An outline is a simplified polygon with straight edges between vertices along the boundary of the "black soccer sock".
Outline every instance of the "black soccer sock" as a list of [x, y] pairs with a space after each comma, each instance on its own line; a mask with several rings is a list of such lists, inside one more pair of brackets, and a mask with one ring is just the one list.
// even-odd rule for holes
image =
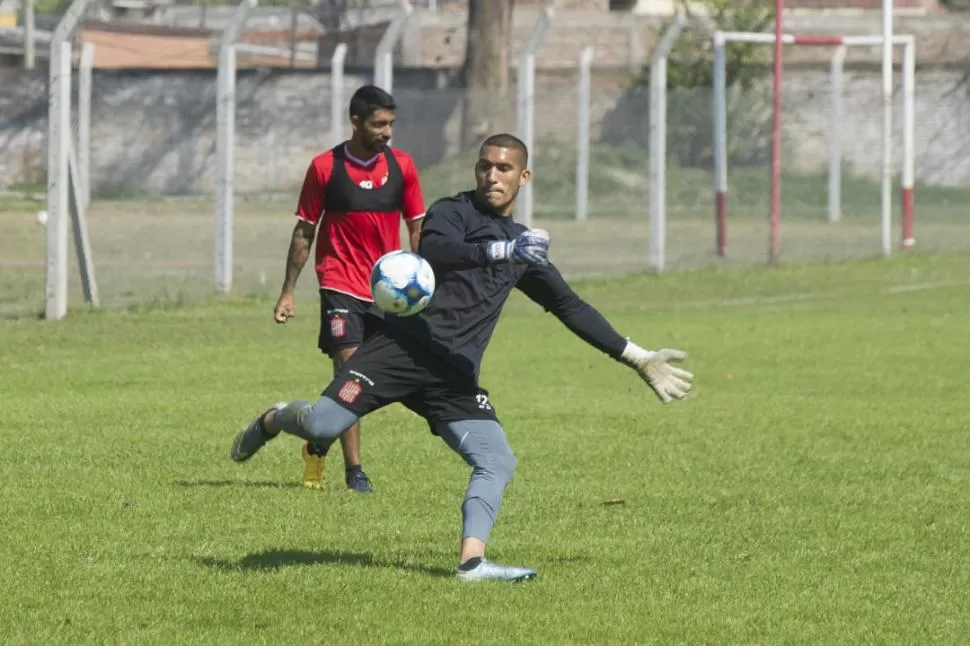
[[481, 557], [472, 557], [463, 563], [459, 565], [458, 569], [462, 571], [469, 571], [474, 569], [482, 562], [483, 558]]

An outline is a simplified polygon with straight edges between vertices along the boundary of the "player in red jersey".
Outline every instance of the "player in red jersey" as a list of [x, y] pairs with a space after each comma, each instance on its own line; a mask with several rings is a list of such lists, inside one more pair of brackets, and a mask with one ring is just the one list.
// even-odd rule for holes
[[[401, 150], [389, 148], [396, 108], [392, 96], [376, 86], [363, 86], [351, 97], [349, 113], [353, 131], [351, 139], [313, 158], [306, 174], [296, 213], [297, 219], [288, 252], [284, 284], [273, 314], [277, 323], [284, 323], [295, 314], [295, 288], [316, 234], [317, 240], [315, 264], [320, 287], [321, 317], [319, 348], [331, 357], [335, 376], [352, 353], [383, 323], [383, 314], [372, 301], [369, 278], [372, 267], [381, 255], [400, 248], [400, 220], [402, 215], [407, 227], [411, 249], [416, 251], [425, 207], [417, 169], [413, 159]], [[348, 489], [362, 493], [372, 493], [371, 482], [361, 467], [359, 424], [341, 437], [345, 466], [345, 481]], [[322, 488], [326, 449], [308, 442], [303, 447], [304, 469], [303, 486]]]

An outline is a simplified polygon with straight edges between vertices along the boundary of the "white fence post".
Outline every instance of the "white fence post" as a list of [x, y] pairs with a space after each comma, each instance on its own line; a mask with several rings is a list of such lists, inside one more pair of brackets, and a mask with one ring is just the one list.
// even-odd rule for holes
[[35, 42], [36, 38], [35, 21], [35, 0], [25, 0], [23, 5], [24, 9], [24, 58], [23, 62], [25, 70], [33, 70], [35, 67]]
[[335, 147], [344, 140], [345, 121], [347, 112], [343, 96], [344, 84], [344, 72], [345, 60], [348, 47], [345, 43], [340, 43], [336, 47], [331, 58], [331, 138]]
[[915, 74], [915, 41], [910, 36], [904, 47], [903, 74], [903, 165], [901, 181], [902, 197], [902, 250], [911, 250], [915, 245], [915, 239], [913, 229], [913, 195], [915, 168], [915, 115], [914, 110]]
[[714, 65], [713, 76], [714, 136], [715, 196], [716, 236], [716, 252], [721, 256], [726, 255], [727, 223], [727, 197], [726, 86], [725, 40], [721, 31], [714, 34]]
[[46, 255], [45, 319], [57, 320], [66, 316], [68, 301], [68, 254], [67, 250], [69, 181], [68, 148], [73, 138], [71, 131], [71, 47], [69, 39], [92, 0], [74, 0], [62, 17], [51, 37], [49, 62], [48, 106], [47, 210], [49, 219], [46, 231]]
[[833, 223], [839, 221], [841, 216], [841, 160], [842, 156], [844, 111], [843, 106], [843, 78], [844, 64], [847, 48], [844, 44], [835, 48], [831, 63], [831, 107], [829, 137], [828, 221]]
[[393, 51], [401, 37], [406, 23], [412, 13], [413, 9], [410, 3], [404, 2], [399, 13], [392, 20], [379, 41], [376, 51], [374, 65], [374, 85], [383, 89], [388, 93], [392, 93], [393, 85]]
[[49, 218], [47, 228], [47, 293], [46, 318], [56, 320], [66, 316], [68, 300], [68, 172], [68, 148], [71, 136], [71, 52], [68, 42], [62, 41], [51, 43], [50, 70], [51, 79], [50, 88], [48, 164], [48, 180], [47, 209]]
[[591, 83], [591, 66], [595, 49], [591, 46], [587, 46], [582, 51], [579, 62], [579, 94], [578, 117], [576, 183], [576, 220], [584, 221], [588, 218], [589, 200], [590, 123]]
[[889, 256], [892, 250], [891, 237], [892, 163], [892, 128], [893, 60], [893, 0], [882, 0], [882, 115], [883, 119], [882, 142], [883, 163], [882, 168], [882, 194], [881, 227], [883, 256]]
[[216, 185], [215, 250], [214, 258], [215, 274], [215, 286], [217, 293], [226, 294], [231, 290], [233, 275], [233, 242], [234, 208], [233, 163], [234, 146], [236, 59], [235, 45], [252, 8], [256, 6], [258, 0], [242, 0], [238, 6], [232, 20], [223, 32], [220, 43], [217, 77], [217, 132], [216, 153], [217, 175]]
[[78, 126], [77, 139], [78, 183], [81, 192], [79, 198], [85, 208], [90, 204], [90, 142], [92, 91], [92, 74], [95, 50], [95, 44], [86, 42], [83, 46], [79, 64], [78, 103]]
[[649, 142], [650, 212], [650, 231], [648, 264], [660, 273], [665, 267], [666, 219], [666, 157], [667, 57], [685, 24], [684, 12], [678, 12], [674, 20], [665, 31], [651, 56], [650, 69]]
[[73, 233], [76, 255], [79, 266], [84, 298], [87, 303], [95, 307], [99, 306], [100, 302], [94, 267], [93, 256], [90, 245], [86, 219], [87, 206], [83, 202], [83, 189], [81, 182], [76, 153], [72, 143], [68, 144], [68, 158], [70, 186], [69, 185], [70, 207], [72, 213]]
[[[517, 134], [526, 146], [533, 161], [535, 156], [534, 143], [535, 72], [535, 55], [544, 35], [550, 26], [555, 12], [551, 6], [547, 6], [539, 15], [533, 31], [526, 45], [519, 62], [517, 85]], [[533, 182], [528, 182], [519, 192], [516, 210], [522, 224], [528, 227], [532, 227], [534, 208]]]

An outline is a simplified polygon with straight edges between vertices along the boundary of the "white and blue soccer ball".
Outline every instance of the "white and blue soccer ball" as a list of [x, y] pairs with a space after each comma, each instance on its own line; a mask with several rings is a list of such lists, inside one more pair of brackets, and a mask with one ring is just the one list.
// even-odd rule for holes
[[402, 250], [397, 250], [384, 255], [376, 262], [371, 274], [370, 281], [371, 289], [375, 304], [383, 311], [398, 316], [412, 316], [424, 310], [432, 298], [435, 288], [435, 278], [432, 268], [426, 260], [414, 253]]

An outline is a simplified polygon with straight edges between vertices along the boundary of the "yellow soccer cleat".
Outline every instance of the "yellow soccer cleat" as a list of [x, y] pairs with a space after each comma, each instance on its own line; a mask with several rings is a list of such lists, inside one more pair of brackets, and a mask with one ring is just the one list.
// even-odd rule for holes
[[325, 456], [315, 454], [310, 452], [308, 443], [304, 443], [302, 450], [302, 454], [305, 465], [303, 479], [303, 486], [312, 489], [322, 489], [325, 472]]

